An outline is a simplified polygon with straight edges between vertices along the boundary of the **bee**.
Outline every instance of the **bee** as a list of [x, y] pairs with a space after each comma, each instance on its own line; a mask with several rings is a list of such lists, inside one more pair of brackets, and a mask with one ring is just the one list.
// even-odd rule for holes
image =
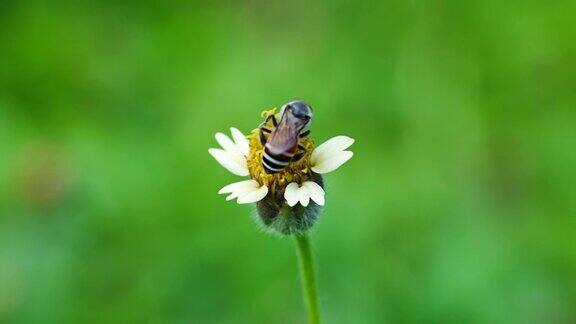
[[[298, 161], [304, 157], [306, 153], [306, 149], [303, 145], [299, 144], [299, 139], [307, 137], [310, 133], [310, 127], [313, 115], [311, 107], [303, 101], [295, 100], [284, 105], [279, 113], [280, 121], [277, 120], [276, 115], [272, 114], [268, 116], [260, 126], [260, 141], [264, 147], [264, 151], [261, 162], [264, 169], [268, 174], [280, 172], [286, 168], [291, 162]], [[267, 126], [272, 122], [272, 129]]]

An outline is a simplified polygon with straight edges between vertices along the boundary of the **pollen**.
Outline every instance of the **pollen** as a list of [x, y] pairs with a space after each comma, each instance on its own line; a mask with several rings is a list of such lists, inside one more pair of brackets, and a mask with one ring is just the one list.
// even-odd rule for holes
[[275, 107], [270, 109], [262, 111], [261, 116], [261, 117], [266, 118], [271, 115], [275, 115], [276, 113], [277, 108]]
[[[314, 148], [313, 142], [308, 138], [300, 139], [299, 144], [306, 148], [306, 155], [299, 160], [291, 163], [281, 172], [270, 174], [267, 173], [262, 165], [262, 159], [264, 148], [259, 137], [259, 129], [255, 129], [247, 137], [249, 141], [250, 150], [247, 160], [248, 167], [251, 178], [262, 185], [266, 185], [273, 190], [280, 190], [285, 188], [289, 183], [294, 182], [301, 184], [311, 178], [311, 165], [310, 161], [311, 153]], [[267, 112], [275, 113], [272, 110]]]

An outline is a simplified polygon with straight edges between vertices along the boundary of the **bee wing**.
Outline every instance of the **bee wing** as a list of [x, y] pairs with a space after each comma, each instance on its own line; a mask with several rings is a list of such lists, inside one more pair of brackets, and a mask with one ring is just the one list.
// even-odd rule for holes
[[292, 125], [286, 124], [282, 124], [277, 127], [269, 137], [266, 145], [272, 154], [293, 153], [297, 146], [298, 142], [298, 132], [297, 128]]

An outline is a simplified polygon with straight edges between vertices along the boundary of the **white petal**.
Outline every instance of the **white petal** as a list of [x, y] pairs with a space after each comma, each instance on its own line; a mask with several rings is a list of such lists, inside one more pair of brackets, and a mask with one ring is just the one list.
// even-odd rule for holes
[[249, 143], [246, 137], [236, 128], [232, 127], [231, 130], [232, 135], [237, 146], [240, 151], [243, 154], [247, 156], [249, 152]]
[[285, 189], [285, 191], [284, 196], [286, 200], [288, 205], [291, 207], [295, 206], [298, 202], [299, 198], [298, 197], [299, 187], [297, 183], [293, 182], [292, 181]]
[[352, 158], [353, 154], [351, 151], [345, 151], [339, 153], [331, 158], [313, 166], [311, 169], [315, 172], [321, 174], [327, 173], [333, 171], [339, 167], [351, 158]]
[[229, 201], [259, 188], [259, 183], [254, 180], [247, 180], [238, 182], [228, 185], [221, 189], [218, 193], [220, 194], [227, 193], [231, 193], [226, 198], [227, 201]]
[[337, 136], [328, 140], [316, 148], [312, 153], [311, 157], [311, 161], [312, 165], [316, 165], [320, 164], [325, 161], [332, 158], [339, 153], [345, 150], [349, 147], [354, 143], [354, 139], [346, 136]]
[[224, 194], [233, 193], [238, 191], [242, 191], [243, 192], [248, 189], [251, 188], [255, 188], [259, 186], [258, 182], [254, 180], [246, 180], [244, 181], [236, 182], [228, 185], [219, 190], [218, 194]]
[[226, 135], [220, 132], [219, 132], [215, 134], [215, 137], [217, 141], [225, 151], [235, 151], [241, 153], [236, 144]]
[[240, 204], [244, 204], [257, 202], [261, 200], [267, 195], [268, 191], [268, 187], [264, 184], [263, 186], [240, 196], [237, 201]]
[[307, 188], [309, 192], [310, 196], [311, 199], [317, 204], [321, 206], [323, 206], [325, 202], [325, 193], [321, 186], [316, 183], [316, 182], [311, 181], [307, 181], [303, 183], [303, 186]]
[[250, 187], [251, 188], [244, 188], [236, 191], [232, 193], [226, 197], [226, 201], [229, 201], [245, 195], [251, 192], [255, 191], [260, 188], [258, 187], [254, 188]]
[[226, 197], [227, 201], [238, 198], [238, 203], [249, 203], [258, 201], [265, 197], [269, 189], [265, 185], [261, 186], [257, 181], [253, 180], [246, 180], [230, 184], [220, 189], [219, 194], [231, 194]]
[[[236, 175], [241, 176], [245, 176], [249, 175], [249, 171], [248, 171], [246, 159], [244, 157], [239, 157], [231, 152], [225, 151], [221, 149], [215, 149], [213, 148], [208, 150], [211, 155], [225, 168], [229, 171]], [[240, 159], [244, 158], [244, 160]]]
[[310, 199], [310, 195], [309, 191], [306, 187], [302, 186], [301, 188], [300, 186], [298, 193], [298, 197], [299, 201], [302, 206], [307, 207], [309, 203]]

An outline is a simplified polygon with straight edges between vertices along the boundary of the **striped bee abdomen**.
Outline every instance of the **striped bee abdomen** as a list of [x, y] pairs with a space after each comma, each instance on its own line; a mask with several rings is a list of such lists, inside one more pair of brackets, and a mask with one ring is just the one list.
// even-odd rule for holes
[[270, 174], [279, 172], [285, 169], [288, 165], [292, 159], [295, 153], [287, 152], [283, 152], [275, 154], [271, 152], [278, 152], [274, 148], [270, 146], [270, 142], [265, 145], [264, 152], [262, 158], [262, 164], [266, 172]]

